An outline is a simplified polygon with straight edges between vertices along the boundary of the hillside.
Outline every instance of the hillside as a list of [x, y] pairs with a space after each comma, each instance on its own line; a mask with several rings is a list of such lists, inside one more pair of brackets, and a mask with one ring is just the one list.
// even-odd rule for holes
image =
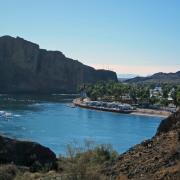
[[28, 92], [32, 93], [51, 93], [56, 92], [61, 93], [67, 93], [76, 92], [79, 85], [83, 83], [93, 83], [102, 80], [112, 80], [117, 81], [117, 77], [115, 72], [104, 70], [96, 70], [93, 68], [85, 65], [76, 60], [71, 59], [66, 57], [61, 52], [57, 51], [48, 51], [44, 49], [40, 49], [38, 45], [18, 37], [14, 38], [9, 36], [0, 37], [0, 93]]
[[146, 77], [137, 77], [130, 79], [129, 79], [124, 82], [131, 83], [151, 83], [160, 84], [165, 83], [180, 84], [180, 71], [179, 71], [175, 73], [162, 73], [162, 72], [154, 74], [154, 75]]
[[66, 157], [55, 158], [55, 154], [51, 150], [36, 143], [31, 142], [14, 140], [1, 136], [0, 139], [0, 179], [10, 180], [39, 179], [45, 180], [56, 179], [73, 180], [71, 179], [84, 180], [126, 180], [128, 179], [141, 180], [168, 179], [179, 180], [180, 174], [180, 110], [161, 122], [159, 127], [155, 136], [131, 148], [123, 154], [119, 155], [113, 154], [115, 153], [105, 146], [100, 146], [92, 150], [89, 145], [87, 150], [81, 153], [78, 148], [77, 155], [75, 149], [70, 148], [69, 150], [70, 156]]
[[117, 160], [112, 163], [107, 164], [103, 171], [103, 173], [116, 179], [138, 179], [136, 180], [144, 179], [142, 180], [151, 179], [169, 179], [178, 180], [180, 176], [180, 110], [174, 114], [161, 122], [156, 134], [152, 139], [145, 141], [131, 148], [126, 152], [119, 156]]

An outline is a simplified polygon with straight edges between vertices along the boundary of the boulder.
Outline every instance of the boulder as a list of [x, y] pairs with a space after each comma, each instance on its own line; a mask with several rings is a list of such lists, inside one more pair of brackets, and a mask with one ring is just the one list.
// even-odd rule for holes
[[19, 166], [25, 166], [29, 167], [33, 170], [35, 170], [45, 168], [52, 169], [56, 168], [56, 155], [50, 149], [39, 144], [34, 142], [24, 141], [17, 140], [1, 136], [0, 137], [0, 164], [5, 164], [12, 163]]

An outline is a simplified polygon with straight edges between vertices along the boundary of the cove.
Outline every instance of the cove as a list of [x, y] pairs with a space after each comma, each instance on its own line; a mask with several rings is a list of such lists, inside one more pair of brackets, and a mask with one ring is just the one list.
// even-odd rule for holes
[[139, 143], [144, 140], [150, 138], [154, 135], [159, 124], [162, 118], [158, 117], [145, 116], [139, 115], [123, 114], [108, 112], [103, 112], [94, 110], [82, 109], [77, 107], [75, 108], [70, 107], [69, 104], [75, 96], [73, 95], [54, 95], [42, 96], [22, 95], [0, 95], [0, 133], [10, 137], [38, 142], [52, 149], [57, 155], [61, 154], [65, 154], [66, 145], [75, 141], [78, 144], [82, 144], [85, 139], [90, 139], [99, 144], [111, 144], [114, 149], [120, 153], [122, 153], [127, 150], [132, 146]]

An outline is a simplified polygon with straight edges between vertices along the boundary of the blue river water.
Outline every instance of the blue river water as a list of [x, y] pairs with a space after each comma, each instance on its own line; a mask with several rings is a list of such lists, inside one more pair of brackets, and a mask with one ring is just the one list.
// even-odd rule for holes
[[103, 112], [78, 108], [73, 108], [69, 105], [73, 98], [73, 96], [65, 95], [59, 95], [43, 96], [43, 97], [28, 95], [20, 96], [0, 95], [0, 134], [15, 138], [35, 141], [52, 149], [57, 155], [61, 154], [65, 154], [66, 145], [75, 141], [80, 144], [86, 139], [90, 139], [99, 144], [111, 144], [114, 149], [120, 153], [125, 151], [132, 146], [146, 139], [150, 138], [154, 135], [159, 124], [162, 118], [158, 117], [142, 116], [138, 115], [122, 114], [107, 112]]

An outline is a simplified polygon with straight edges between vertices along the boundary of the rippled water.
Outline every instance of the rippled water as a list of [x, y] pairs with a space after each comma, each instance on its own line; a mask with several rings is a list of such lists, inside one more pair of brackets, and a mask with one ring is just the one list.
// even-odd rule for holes
[[77, 143], [81, 144], [86, 139], [91, 139], [98, 143], [112, 144], [113, 148], [119, 152], [123, 152], [132, 146], [144, 140], [153, 136], [160, 122], [161, 118], [157, 117], [142, 116], [126, 114], [120, 114], [108, 112], [103, 112], [78, 108], [72, 108], [68, 105], [72, 100], [74, 96], [64, 95], [38, 96], [27, 95], [21, 96], [0, 95], [0, 133], [11, 137], [30, 140], [38, 142], [52, 149], [57, 154], [64, 154], [66, 145], [75, 140]]

